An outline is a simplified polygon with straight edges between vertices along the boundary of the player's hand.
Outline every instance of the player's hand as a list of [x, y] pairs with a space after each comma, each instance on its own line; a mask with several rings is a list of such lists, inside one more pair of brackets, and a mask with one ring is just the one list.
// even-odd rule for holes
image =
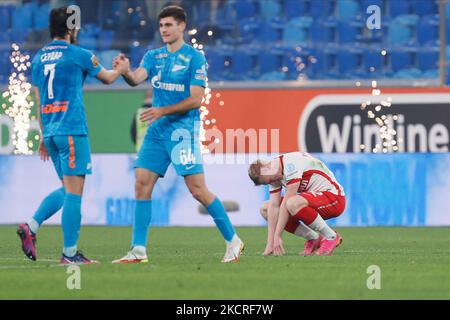
[[119, 72], [120, 74], [124, 74], [130, 70], [130, 61], [125, 55], [121, 53], [121, 54], [114, 58], [113, 61], [112, 66], [113, 64], [113, 69]]
[[273, 245], [271, 243], [267, 243], [266, 247], [263, 253], [263, 256], [268, 256], [272, 254], [273, 252]]
[[49, 154], [47, 149], [42, 139], [41, 139], [38, 151], [41, 160], [46, 161], [50, 159]]
[[148, 108], [148, 109], [143, 111], [140, 115], [140, 119], [142, 122], [146, 122], [146, 120], [150, 124], [155, 121], [164, 116], [163, 110], [162, 109], [164, 108], [155, 108], [151, 107], [153, 108]]
[[274, 241], [273, 250], [273, 255], [276, 256], [281, 256], [285, 254], [285, 250], [283, 246], [283, 242], [281, 237], [275, 237]]

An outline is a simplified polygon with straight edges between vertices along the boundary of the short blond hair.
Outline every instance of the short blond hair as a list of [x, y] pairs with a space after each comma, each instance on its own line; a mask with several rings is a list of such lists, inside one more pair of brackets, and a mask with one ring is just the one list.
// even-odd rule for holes
[[248, 172], [250, 178], [254, 183], [256, 185], [260, 185], [259, 178], [261, 174], [261, 168], [263, 165], [262, 161], [258, 160], [257, 160], [252, 163], [251, 163], [249, 167]]

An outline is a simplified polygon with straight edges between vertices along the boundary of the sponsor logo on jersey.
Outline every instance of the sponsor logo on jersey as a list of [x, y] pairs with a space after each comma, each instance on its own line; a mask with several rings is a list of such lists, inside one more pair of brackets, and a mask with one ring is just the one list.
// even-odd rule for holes
[[384, 115], [389, 127], [395, 130], [395, 136], [399, 152], [448, 152], [450, 148], [450, 98], [450, 94], [389, 94], [391, 95], [374, 97], [366, 95], [320, 95], [309, 102], [301, 116], [298, 131], [300, 149], [310, 152], [324, 153], [371, 152], [376, 145], [382, 145], [379, 125], [367, 115], [367, 107], [363, 112], [360, 107], [362, 103], [369, 100], [374, 108], [389, 97], [393, 105], [376, 113], [376, 118]]
[[186, 69], [188, 67], [181, 65], [174, 65], [172, 69], [172, 72], [175, 72]]
[[41, 108], [42, 114], [50, 114], [63, 112], [63, 113], [67, 111], [68, 105], [68, 101], [64, 101], [60, 102], [55, 102], [51, 104], [42, 105]]
[[181, 54], [177, 57], [180, 57], [178, 58], [186, 62], [187, 63], [191, 62], [189, 61], [191, 60], [182, 54]]
[[63, 55], [63, 53], [59, 51], [54, 51], [56, 52], [51, 52], [41, 55], [41, 62], [46, 62], [50, 61], [59, 60]]
[[165, 83], [160, 81], [161, 79], [161, 71], [159, 71], [157, 75], [153, 77], [151, 81], [152, 85], [155, 89], [159, 89], [169, 91], [184, 92], [185, 88], [184, 84]]
[[162, 53], [157, 55], [156, 54], [155, 59], [160, 59], [168, 57], [168, 54], [164, 53]]

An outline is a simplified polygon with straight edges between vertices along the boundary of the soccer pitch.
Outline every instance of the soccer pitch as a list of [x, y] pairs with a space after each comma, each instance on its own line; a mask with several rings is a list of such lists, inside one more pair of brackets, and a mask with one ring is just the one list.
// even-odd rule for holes
[[[101, 265], [81, 266], [81, 289], [69, 290], [66, 285], [68, 277], [67, 268], [56, 265], [61, 253], [62, 236], [60, 226], [42, 227], [38, 236], [38, 262], [32, 262], [25, 258], [20, 248], [15, 226], [0, 226], [0, 299], [283, 299], [450, 299], [450, 279], [449, 275], [450, 257], [450, 228], [337, 228], [345, 240], [331, 257], [310, 256], [304, 257], [297, 255], [304, 245], [302, 240], [289, 234], [284, 235], [285, 248], [289, 251], [285, 257], [262, 257], [261, 253], [265, 246], [266, 228], [237, 228], [246, 245], [245, 251], [239, 263], [225, 264], [220, 262], [226, 246], [215, 228], [152, 228], [150, 235], [149, 263], [137, 265], [113, 265], [109, 263], [127, 252], [132, 230], [127, 227], [82, 227], [79, 246], [89, 258], [101, 260]], [[381, 271], [381, 289], [368, 290], [367, 285], [369, 265], [378, 265]]]

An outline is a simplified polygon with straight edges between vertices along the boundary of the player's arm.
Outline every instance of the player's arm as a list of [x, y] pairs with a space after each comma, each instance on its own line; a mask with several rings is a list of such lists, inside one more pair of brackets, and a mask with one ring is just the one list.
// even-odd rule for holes
[[33, 87], [34, 97], [35, 95], [36, 110], [36, 114], [39, 124], [41, 133], [41, 137], [38, 151], [40, 158], [44, 161], [45, 161], [49, 160], [49, 156], [48, 151], [44, 143], [43, 134], [43, 126], [41, 117], [40, 112], [40, 95], [39, 90], [37, 87]]
[[277, 223], [280, 206], [281, 196], [281, 190], [275, 192], [271, 192], [269, 201], [267, 219], [268, 224], [267, 235], [267, 243], [263, 255], [267, 256], [268, 255], [272, 254], [273, 250], [274, 238], [275, 231]]
[[280, 208], [278, 219], [275, 231], [273, 251], [274, 255], [283, 255], [285, 252], [283, 245], [282, 238], [282, 234], [287, 223], [289, 219], [289, 213], [286, 206], [286, 203], [288, 199], [296, 195], [301, 182], [295, 182], [286, 186], [285, 196], [281, 205]]
[[190, 86], [190, 96], [187, 98], [176, 104], [164, 107], [165, 108], [150, 108], [142, 113], [140, 117], [140, 121], [149, 121], [153, 122], [162, 117], [173, 114], [185, 113], [193, 109], [200, 108], [205, 88], [201, 86]]
[[148, 77], [148, 73], [146, 69], [141, 67], [139, 67], [133, 71], [132, 70], [128, 70], [127, 72], [123, 74], [123, 77], [126, 83], [131, 86], [134, 87], [145, 81]]
[[103, 84], [107, 84], [107, 85], [111, 84], [117, 80], [121, 75], [121, 73], [117, 70], [108, 70], [104, 68], [102, 68], [100, 72], [97, 75], [97, 79], [101, 81]]

